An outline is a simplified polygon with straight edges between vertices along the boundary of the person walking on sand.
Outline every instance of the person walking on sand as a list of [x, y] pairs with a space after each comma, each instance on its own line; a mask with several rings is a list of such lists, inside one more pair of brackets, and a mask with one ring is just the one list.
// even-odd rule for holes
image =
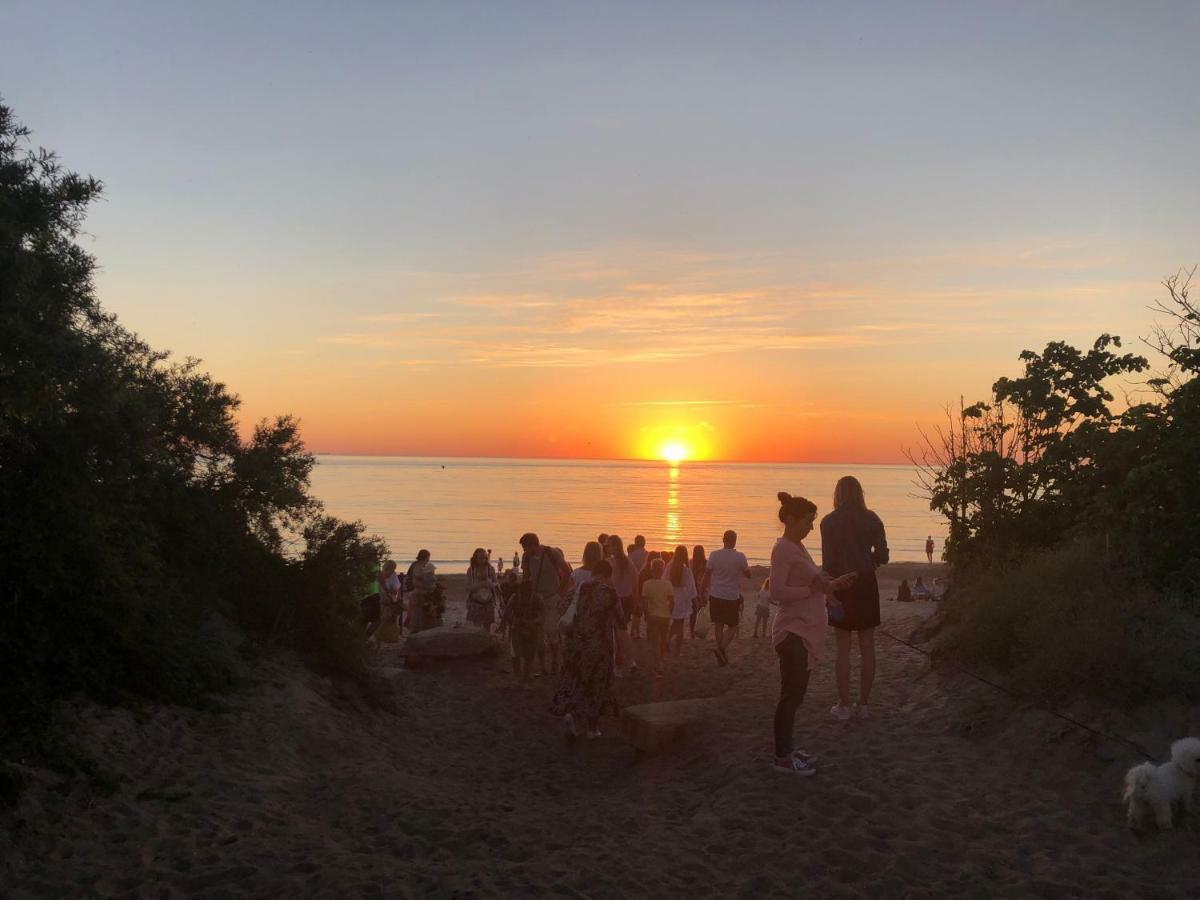
[[[833, 500], [834, 509], [822, 519], [820, 526], [822, 542], [822, 567], [832, 578], [855, 572], [858, 577], [852, 588], [839, 593], [838, 598], [844, 610], [844, 617], [832, 621], [837, 641], [836, 675], [838, 703], [830, 709], [833, 717], [843, 722], [853, 717], [870, 718], [869, 702], [876, 669], [874, 630], [880, 623], [879, 592], [875, 569], [890, 559], [883, 522], [867, 507], [862, 486], [854, 476], [845, 476], [836, 483]], [[861, 662], [859, 703], [850, 708], [850, 656], [852, 637], [857, 634]]]
[[467, 623], [477, 626], [489, 631], [495, 619], [495, 601], [498, 582], [496, 571], [490, 563], [486, 551], [482, 548], [477, 548], [473, 553], [467, 572]]
[[622, 666], [627, 666], [630, 672], [636, 672], [637, 664], [631, 639], [640, 633], [640, 613], [637, 600], [637, 573], [635, 567], [626, 554], [625, 547], [619, 535], [609, 535], [607, 548], [608, 552], [607, 558], [612, 568], [612, 584], [621, 603], [623, 626], [617, 635], [616, 660], [619, 671]]
[[714, 624], [717, 645], [714, 651], [719, 666], [728, 665], [727, 646], [737, 633], [742, 605], [741, 583], [743, 578], [749, 578], [751, 574], [746, 556], [736, 549], [737, 533], [728, 529], [723, 536], [723, 548], [712, 553], [707, 568], [710, 575], [709, 603], [711, 619]]
[[925, 544], [925, 550], [929, 564], [933, 563], [934, 542], [931, 535], [928, 535]]
[[602, 560], [593, 565], [591, 580], [582, 584], [576, 603], [575, 619], [567, 639], [559, 683], [550, 708], [552, 714], [563, 717], [569, 734], [573, 737], [578, 735], [579, 724], [585, 726], [589, 740], [600, 737], [599, 718], [607, 712], [616, 715], [619, 710], [612, 690], [615, 665], [613, 652], [614, 640], [622, 619], [620, 602], [612, 585], [612, 567], [608, 561]]
[[[519, 539], [524, 552], [521, 563], [523, 580], [538, 599], [542, 615], [543, 633], [536, 653], [538, 661], [540, 675], [557, 672], [560, 649], [559, 621], [565, 609], [561, 601], [561, 589], [569, 577], [571, 570], [561, 552], [556, 548], [541, 544], [537, 534], [527, 533]], [[550, 662], [549, 671], [546, 665], [547, 656]]]
[[685, 625], [691, 613], [697, 593], [695, 580], [689, 564], [687, 548], [681, 545], [676, 548], [670, 563], [666, 567], [665, 577], [673, 590], [673, 604], [668, 643], [674, 641], [676, 657], [681, 655], [681, 651]]
[[705, 549], [701, 544], [693, 547], [690, 566], [697, 589], [697, 596], [693, 601], [691, 613], [689, 617], [689, 639], [695, 639], [695, 624], [699, 611], [708, 603], [710, 584], [711, 579]]
[[781, 689], [773, 720], [774, 748], [773, 771], [804, 776], [815, 776], [817, 757], [795, 747], [794, 738], [795, 713], [804, 700], [811, 669], [823, 658], [828, 614], [827, 609], [836, 608], [835, 592], [850, 587], [856, 577], [853, 573], [834, 579], [821, 572], [802, 542], [812, 530], [817, 509], [811, 501], [780, 491], [778, 517], [785, 530], [772, 550], [769, 582], [770, 601], [778, 606], [772, 631], [772, 643], [779, 661]]
[[642, 584], [642, 600], [646, 617], [647, 637], [653, 651], [655, 677], [663, 677], [662, 663], [667, 651], [667, 644], [674, 606], [674, 590], [672, 585], [662, 577], [666, 566], [662, 560], [656, 557], [649, 562], [648, 569], [649, 577]]

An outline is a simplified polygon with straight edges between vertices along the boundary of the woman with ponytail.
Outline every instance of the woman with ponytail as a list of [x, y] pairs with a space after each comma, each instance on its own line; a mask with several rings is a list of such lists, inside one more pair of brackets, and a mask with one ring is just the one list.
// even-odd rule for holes
[[803, 544], [803, 539], [812, 531], [817, 509], [811, 501], [781, 491], [777, 496], [780, 502], [778, 517], [784, 528], [783, 536], [776, 542], [771, 555], [770, 600], [779, 606], [772, 631], [773, 644], [780, 664], [781, 691], [774, 717], [775, 771], [805, 776], [816, 775], [816, 757], [794, 747], [793, 737], [795, 713], [803, 701], [812, 667], [824, 657], [825, 631], [829, 615], [839, 610], [833, 594], [852, 585], [856, 576], [852, 573], [833, 580], [820, 570]]

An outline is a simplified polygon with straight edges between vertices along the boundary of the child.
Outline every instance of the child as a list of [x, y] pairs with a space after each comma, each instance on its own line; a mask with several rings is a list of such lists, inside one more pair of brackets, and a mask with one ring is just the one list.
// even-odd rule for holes
[[664, 564], [662, 560], [656, 558], [649, 563], [650, 577], [642, 584], [642, 598], [646, 617], [647, 637], [652, 646], [655, 664], [655, 677], [662, 677], [662, 661], [666, 651], [668, 634], [674, 602], [674, 590], [671, 584], [663, 578]]
[[770, 612], [769, 590], [770, 586], [769, 576], [763, 583], [758, 594], [755, 610], [754, 638], [760, 637], [759, 627], [763, 626], [761, 636], [765, 637], [769, 634]]

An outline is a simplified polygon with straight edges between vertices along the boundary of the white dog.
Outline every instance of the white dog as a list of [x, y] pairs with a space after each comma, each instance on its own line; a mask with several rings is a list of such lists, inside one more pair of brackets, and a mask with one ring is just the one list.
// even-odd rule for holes
[[1200, 761], [1200, 739], [1188, 736], [1171, 744], [1171, 760], [1160, 767], [1148, 762], [1132, 767], [1126, 774], [1123, 799], [1127, 806], [1127, 820], [1130, 827], [1136, 827], [1148, 813], [1152, 813], [1159, 829], [1171, 829], [1173, 819], [1173, 808], [1179, 806], [1190, 814], [1194, 808], [1194, 793]]

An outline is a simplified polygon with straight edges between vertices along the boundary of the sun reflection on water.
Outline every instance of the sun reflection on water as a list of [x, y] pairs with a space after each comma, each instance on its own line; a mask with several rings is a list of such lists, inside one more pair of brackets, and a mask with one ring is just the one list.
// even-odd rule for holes
[[665, 523], [665, 536], [668, 542], [672, 544], [678, 543], [683, 532], [681, 518], [679, 510], [679, 480], [680, 468], [677, 463], [670, 463], [668, 467], [668, 488]]

